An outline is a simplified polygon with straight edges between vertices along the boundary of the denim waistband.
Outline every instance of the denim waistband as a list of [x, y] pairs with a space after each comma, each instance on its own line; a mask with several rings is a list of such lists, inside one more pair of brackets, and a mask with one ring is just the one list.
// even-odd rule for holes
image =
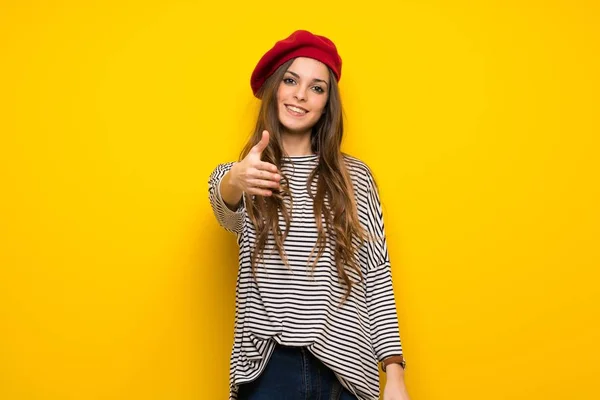
[[305, 347], [291, 347], [277, 344], [274, 349], [264, 369], [256, 380], [240, 385], [238, 393], [238, 400], [305, 400], [309, 399], [324, 400], [355, 400], [356, 398], [343, 387], [332, 370], [324, 364]]

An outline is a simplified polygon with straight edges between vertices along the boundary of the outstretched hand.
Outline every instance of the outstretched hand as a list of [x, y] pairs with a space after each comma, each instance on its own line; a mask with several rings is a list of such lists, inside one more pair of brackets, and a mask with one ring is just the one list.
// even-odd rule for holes
[[264, 130], [260, 141], [254, 146], [243, 160], [234, 164], [231, 169], [232, 177], [232, 183], [244, 192], [251, 194], [266, 196], [272, 195], [273, 190], [279, 190], [281, 177], [275, 165], [261, 160], [262, 153], [268, 145], [269, 141], [269, 132]]

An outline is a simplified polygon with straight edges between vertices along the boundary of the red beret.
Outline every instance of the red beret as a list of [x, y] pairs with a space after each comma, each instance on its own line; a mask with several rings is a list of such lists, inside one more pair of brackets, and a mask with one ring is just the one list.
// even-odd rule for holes
[[251, 76], [251, 87], [253, 92], [256, 97], [258, 91], [268, 77], [276, 71], [282, 64], [291, 59], [297, 57], [306, 57], [315, 59], [327, 65], [333, 72], [339, 82], [341, 75], [342, 60], [337, 51], [335, 44], [329, 39], [323, 36], [315, 35], [305, 30], [297, 30], [285, 39], [279, 41], [266, 53], [262, 57], [257, 64]]

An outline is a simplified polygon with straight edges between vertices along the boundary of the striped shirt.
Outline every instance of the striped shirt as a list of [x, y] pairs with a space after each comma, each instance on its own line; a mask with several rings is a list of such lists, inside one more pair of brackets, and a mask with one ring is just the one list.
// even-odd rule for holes
[[[230, 400], [236, 400], [239, 385], [256, 379], [264, 369], [277, 343], [288, 346], [304, 346], [334, 372], [344, 387], [362, 400], [379, 399], [379, 362], [388, 357], [402, 354], [389, 257], [385, 237], [382, 211], [378, 191], [369, 167], [357, 158], [344, 154], [353, 185], [360, 222], [371, 233], [383, 239], [364, 243], [356, 252], [364, 280], [353, 285], [350, 297], [341, 305], [345, 288], [339, 281], [335, 264], [334, 247], [329, 241], [312, 274], [308, 265], [314, 261], [317, 251], [309, 259], [309, 255], [317, 239], [317, 228], [313, 210], [313, 201], [307, 189], [309, 174], [319, 163], [317, 155], [283, 157], [280, 171], [287, 177], [293, 201], [290, 230], [284, 244], [285, 253], [288, 258], [289, 269], [283, 262], [275, 248], [272, 233], [265, 249], [263, 262], [257, 264], [256, 280], [253, 279], [250, 263], [256, 232], [247, 212], [244, 196], [235, 212], [226, 206], [220, 194], [220, 182], [234, 162], [219, 163], [209, 177], [209, 200], [218, 222], [225, 229], [236, 234], [239, 247], [239, 267], [237, 279], [234, 337], [230, 361]], [[360, 279], [356, 271], [348, 271], [349, 278], [356, 282]], [[284, 232], [285, 222], [280, 212], [280, 228]], [[312, 185], [312, 194], [316, 194], [316, 178]], [[289, 198], [285, 195], [284, 201], [289, 208]]]

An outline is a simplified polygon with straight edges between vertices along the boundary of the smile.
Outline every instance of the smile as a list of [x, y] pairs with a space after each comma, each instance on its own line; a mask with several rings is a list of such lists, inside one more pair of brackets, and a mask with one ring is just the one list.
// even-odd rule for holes
[[297, 116], [301, 116], [305, 115], [308, 111], [304, 109], [286, 104], [285, 106], [288, 111], [291, 115]]

